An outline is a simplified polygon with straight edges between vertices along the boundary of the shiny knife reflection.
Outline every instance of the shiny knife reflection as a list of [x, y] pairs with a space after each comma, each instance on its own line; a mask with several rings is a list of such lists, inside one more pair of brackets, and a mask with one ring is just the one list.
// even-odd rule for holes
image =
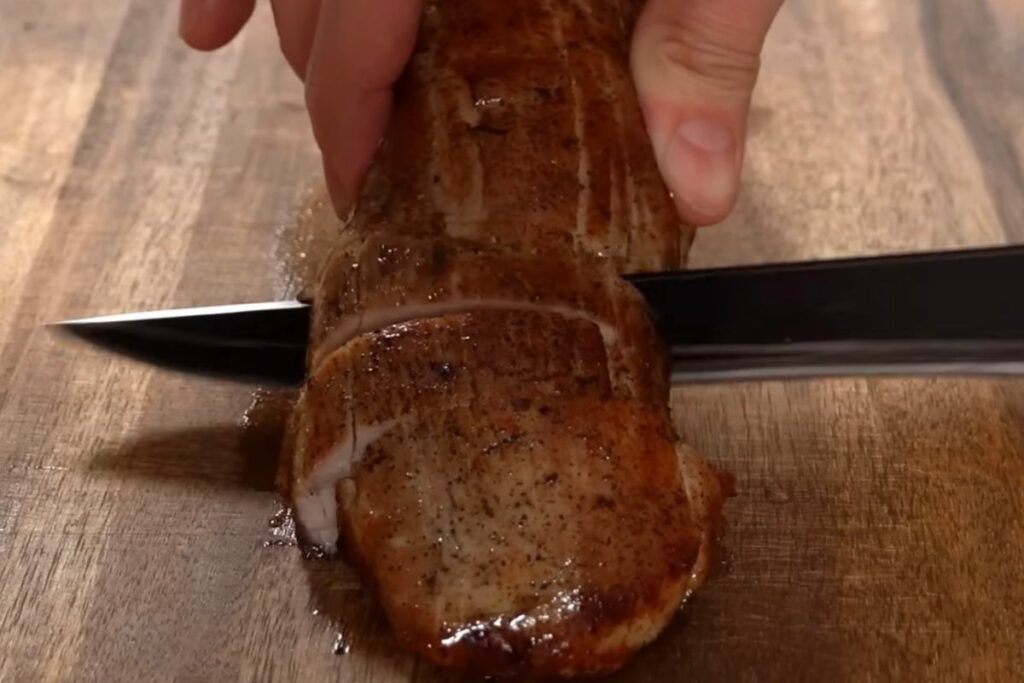
[[[627, 277], [649, 301], [671, 351], [673, 382], [733, 381], [851, 375], [1024, 375], [1024, 247], [997, 248], [634, 275]], [[56, 325], [68, 333], [123, 355], [169, 369], [250, 382], [297, 384], [304, 378], [310, 307], [299, 300], [146, 312], [64, 321]]]

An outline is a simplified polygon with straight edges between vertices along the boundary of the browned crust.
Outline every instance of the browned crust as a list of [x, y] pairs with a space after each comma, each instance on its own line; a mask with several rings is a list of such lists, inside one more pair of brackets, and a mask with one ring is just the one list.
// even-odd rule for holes
[[[703, 580], [702, 556], [708, 553], [719, 511], [717, 480], [707, 469], [699, 473], [696, 487], [684, 487], [671, 431], [656, 413], [634, 403], [582, 398], [525, 404], [518, 408], [500, 402], [423, 418], [405, 434], [416, 435], [417, 444], [450, 441], [460, 445], [460, 461], [446, 465], [442, 472], [410, 455], [408, 436], [395, 435], [384, 439], [349, 481], [338, 490], [346, 542], [378, 596], [401, 644], [442, 665], [490, 675], [519, 676], [527, 673], [544, 676], [604, 673], [620, 667], [670, 620], [680, 602]], [[525, 508], [522, 521], [528, 529], [546, 529], [555, 516], [568, 512], [563, 503], [570, 500], [574, 514], [557, 542], [581, 543], [573, 574], [567, 575], [559, 565], [536, 563], [521, 566], [539, 586], [549, 582], [565, 591], [516, 594], [516, 600], [500, 595], [496, 612], [456, 614], [455, 622], [445, 626], [434, 621], [434, 604], [411, 604], [406, 596], [431, 594], [422, 586], [473, 581], [480, 572], [494, 572], [493, 585], [507, 585], [494, 556], [469, 555], [453, 562], [455, 575], [439, 576], [437, 555], [410, 555], [389, 545], [393, 538], [407, 536], [415, 516], [405, 506], [423, 498], [415, 487], [449, 476], [468, 491], [498, 491], [513, 495], [519, 489], [495, 487], [493, 453], [473, 460], [473, 444], [492, 439], [491, 432], [514, 428], [522, 435], [498, 457], [533, 459], [533, 467], [558, 467], [559, 458], [576, 458], [565, 466], [592, 468], [595, 473], [616, 471], [616, 481], [596, 500], [565, 477], [549, 485], [562, 488], [534, 500], [548, 503]], [[502, 524], [501, 513], [514, 503], [514, 497], [494, 501], [497, 522], [474, 517], [475, 503], [472, 497], [452, 518], [457, 526], [450, 532], [465, 544], [488, 529], [485, 523]], [[399, 517], [398, 521], [367, 517], [366, 510], [380, 505], [384, 495]], [[389, 478], [389, 468], [410, 468], [412, 479]], [[560, 451], [547, 453], [534, 450], [533, 444], [562, 444]], [[439, 553], [440, 548], [412, 542], [417, 552]], [[417, 516], [440, 514], [429, 505], [418, 508]], [[571, 592], [571, 609], [564, 609], [559, 597]], [[512, 557], [510, 549], [499, 549], [497, 558]], [[542, 542], [532, 552], [546, 553], [550, 548]], [[531, 627], [523, 621], [548, 614]], [[455, 436], [450, 425], [458, 425], [460, 434]]]
[[681, 223], [658, 171], [629, 73], [629, 39], [637, 7], [634, 2], [582, 0], [447, 0], [426, 5], [421, 39], [397, 91], [392, 119], [351, 226], [359, 233], [452, 235], [532, 253], [536, 249], [563, 251], [571, 256], [587, 253], [608, 257], [620, 273], [677, 268], [694, 229]]
[[304, 482], [341, 438], [351, 438], [351, 422], [374, 424], [422, 412], [471, 403], [489, 395], [508, 395], [514, 390], [550, 395], [614, 397], [600, 333], [593, 324], [580, 320], [567, 320], [555, 314], [520, 311], [480, 311], [418, 320], [360, 335], [327, 359], [307, 381], [300, 401], [306, 418], [293, 427], [295, 481]]
[[619, 337], [617, 346], [622, 352], [609, 355], [612, 374], [628, 377], [636, 398], [654, 404], [667, 405], [669, 391], [666, 350], [659, 337], [645, 301], [636, 289], [618, 277], [607, 260], [582, 256], [570, 261], [547, 257], [526, 255], [446, 237], [410, 237], [390, 235], [371, 235], [364, 240], [352, 239], [339, 246], [329, 259], [320, 283], [320, 295], [314, 303], [311, 331], [311, 365], [314, 369], [347, 335], [337, 338], [340, 329], [348, 330], [369, 311], [394, 310], [410, 306], [465, 301], [496, 300], [527, 305], [560, 307], [567, 314], [574, 311], [602, 322]]

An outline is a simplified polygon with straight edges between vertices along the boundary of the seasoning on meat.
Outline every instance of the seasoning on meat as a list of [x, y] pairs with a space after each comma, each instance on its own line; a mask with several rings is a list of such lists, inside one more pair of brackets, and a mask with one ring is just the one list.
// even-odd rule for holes
[[292, 417], [289, 438], [294, 453], [290, 485], [301, 537], [331, 552], [342, 545], [378, 598], [401, 645], [439, 664], [487, 675], [575, 676], [613, 672], [661, 631], [688, 595], [703, 583], [723, 495], [717, 476], [673, 431], [668, 408], [668, 373], [664, 350], [642, 298], [618, 273], [682, 267], [693, 231], [679, 223], [651, 153], [628, 72], [628, 40], [638, 3], [633, 0], [439, 0], [425, 5], [420, 42], [397, 92], [390, 126], [344, 236], [329, 255], [314, 298], [308, 379]]

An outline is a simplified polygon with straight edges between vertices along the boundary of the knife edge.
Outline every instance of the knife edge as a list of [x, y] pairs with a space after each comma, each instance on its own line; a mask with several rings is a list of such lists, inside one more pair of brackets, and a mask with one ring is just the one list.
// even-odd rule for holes
[[[1009, 293], [1024, 291], [1024, 246], [947, 251], [626, 275], [647, 300], [672, 351], [673, 377], [693, 380], [875, 374], [1018, 374], [1024, 359], [1024, 310]], [[309, 329], [310, 307], [307, 301], [287, 300], [119, 314], [69, 320], [49, 325], [109, 349], [164, 366], [202, 374], [239, 372], [245, 377], [300, 382]], [[287, 372], [272, 369], [281, 361], [289, 366]], [[218, 363], [215, 356], [238, 355]]]
[[159, 321], [208, 316], [219, 316], [293, 310], [307, 308], [310, 304], [297, 300], [274, 301], [190, 307], [112, 314], [47, 323], [47, 327], [59, 327]]

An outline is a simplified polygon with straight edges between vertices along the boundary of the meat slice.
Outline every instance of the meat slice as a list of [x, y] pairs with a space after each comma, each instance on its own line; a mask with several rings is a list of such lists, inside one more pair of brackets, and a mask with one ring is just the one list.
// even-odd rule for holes
[[591, 397], [504, 401], [427, 413], [405, 421], [370, 443], [349, 477], [339, 483], [340, 516], [348, 548], [374, 589], [401, 644], [440, 664], [495, 675], [569, 675], [602, 673], [618, 668], [636, 649], [653, 639], [675, 612], [682, 600], [702, 582], [720, 498], [716, 476], [685, 448], [678, 446], [662, 415], [641, 404]]
[[572, 260], [545, 255], [527, 255], [447, 237], [417, 237], [378, 234], [362, 239], [354, 238], [340, 244], [326, 265], [313, 309], [310, 367], [317, 369], [324, 359], [356, 334], [415, 319], [457, 312], [488, 310], [547, 311], [567, 318], [592, 322], [599, 328], [604, 339], [613, 382], [627, 389], [628, 395], [642, 401], [665, 405], [668, 398], [666, 355], [644, 301], [638, 291], [618, 276], [608, 260], [582, 256]]
[[340, 480], [350, 476], [366, 445], [401, 422], [445, 408], [519, 396], [625, 396], [627, 392], [610, 384], [603, 342], [598, 328], [589, 322], [544, 312], [498, 310], [419, 319], [358, 336], [330, 355], [306, 383], [292, 420], [293, 459], [291, 488], [298, 520], [306, 540], [332, 551], [338, 536], [333, 486]]

